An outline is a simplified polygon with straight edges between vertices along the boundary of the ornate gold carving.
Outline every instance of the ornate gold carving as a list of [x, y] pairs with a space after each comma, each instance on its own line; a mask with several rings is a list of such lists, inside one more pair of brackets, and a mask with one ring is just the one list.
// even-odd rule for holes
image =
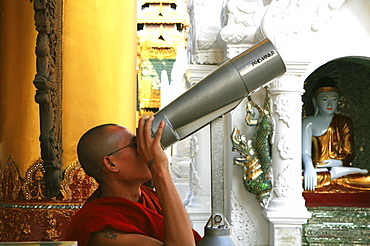
[[[68, 224], [71, 219], [83, 205], [84, 201], [98, 186], [96, 181], [92, 178], [86, 175], [78, 162], [71, 164], [66, 170], [62, 190], [66, 197], [62, 199], [70, 201], [49, 201], [45, 200], [44, 192], [45, 188], [45, 172], [42, 164], [42, 160], [38, 159], [26, 172], [26, 177], [22, 185], [18, 183], [18, 187], [22, 187], [24, 198], [18, 195], [17, 199], [13, 199], [7, 195], [0, 198], [0, 242], [39, 241], [59, 241], [64, 239], [65, 234]], [[19, 172], [16, 163], [10, 158], [1, 170], [1, 175], [7, 175], [8, 171], [4, 172], [4, 170], [12, 170], [9, 179], [1, 179], [1, 187], [12, 186], [14, 177], [19, 180]], [[3, 194], [11, 194], [8, 192], [3, 192]]]
[[34, 239], [31, 233], [31, 228], [30, 223], [27, 223], [27, 221], [31, 221], [31, 213], [27, 213], [23, 214], [18, 211], [21, 209], [10, 209], [0, 208], [0, 217], [2, 218], [0, 221], [0, 241], [4, 242], [9, 241], [30, 241], [34, 240]]
[[69, 222], [81, 207], [83, 203], [81, 202], [70, 203], [60, 202], [20, 201], [0, 201], [0, 242], [21, 241], [59, 241], [64, 239], [64, 234]]
[[148, 59], [175, 59], [176, 57], [177, 52], [177, 48], [173, 47], [159, 47], [154, 44], [149, 42], [146, 42], [140, 46], [141, 50], [141, 57]]
[[[44, 192], [45, 190], [45, 172], [42, 164], [43, 162], [40, 158], [28, 169], [24, 181], [20, 178], [18, 165], [10, 158], [0, 170], [1, 178], [0, 183], [1, 187], [0, 208], [0, 242], [37, 241], [59, 241], [64, 239], [65, 234], [68, 224], [71, 219], [83, 205], [84, 201], [97, 187], [97, 182], [85, 174], [79, 163], [75, 162], [68, 167], [65, 173], [64, 185], [62, 189], [64, 193], [69, 201], [51, 201], [45, 200]], [[21, 188], [23, 193], [19, 192]], [[69, 200], [75, 200], [73, 203]], [[68, 190], [67, 194], [64, 190]]]
[[[27, 170], [25, 180], [21, 183], [18, 166], [10, 157], [7, 163], [1, 168], [1, 190], [3, 195], [0, 200], [0, 241], [6, 242], [15, 241], [59, 241], [64, 239], [65, 233], [69, 222], [75, 214], [80, 209], [84, 202], [82, 201], [85, 197], [79, 197], [78, 201], [73, 202], [53, 201], [45, 201], [44, 191], [45, 189], [45, 172], [42, 164], [43, 162], [40, 158]], [[97, 184], [85, 175], [78, 162], [71, 164], [66, 173], [65, 182], [67, 184], [73, 199], [78, 196], [72, 196], [74, 194], [84, 193], [80, 190], [86, 190], [92, 193]], [[21, 186], [24, 198], [16, 194], [15, 190], [18, 190], [19, 195]], [[85, 179], [89, 179], [90, 190], [86, 188]], [[14, 187], [19, 188], [8, 189], [9, 191], [4, 192], [5, 187]], [[84, 184], [82, 188], [77, 185], [72, 186], [73, 182], [79, 184]], [[8, 175], [6, 179], [3, 178]], [[12, 196], [7, 194], [13, 194]]]
[[43, 167], [43, 161], [39, 158], [27, 171], [25, 181], [22, 186], [23, 194], [26, 200], [41, 200], [45, 198], [44, 192], [45, 188], [45, 171]]
[[18, 198], [19, 196], [20, 191], [21, 187], [21, 182], [20, 171], [18, 167], [14, 161], [10, 156], [7, 161], [2, 167], [0, 170], [0, 198], [5, 199], [10, 199], [14, 200]]
[[63, 195], [63, 200], [66, 201], [74, 200], [77, 201], [84, 201], [98, 188], [98, 184], [95, 179], [87, 175], [82, 168], [79, 162], [74, 162], [66, 168], [63, 181], [61, 183], [61, 191]]
[[48, 210], [46, 212], [46, 223], [45, 234], [46, 234], [44, 238], [46, 240], [50, 240], [54, 241], [58, 240], [61, 236], [62, 234], [61, 232], [57, 230], [58, 222], [54, 213]]

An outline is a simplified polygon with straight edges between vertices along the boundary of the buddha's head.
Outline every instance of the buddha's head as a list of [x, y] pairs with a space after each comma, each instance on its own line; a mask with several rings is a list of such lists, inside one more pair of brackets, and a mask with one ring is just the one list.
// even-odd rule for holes
[[338, 103], [339, 97], [339, 90], [334, 80], [330, 77], [323, 77], [318, 80], [318, 86], [316, 90], [315, 89], [315, 94], [312, 100], [313, 100], [313, 105], [315, 109], [315, 115], [322, 114], [330, 115], [334, 114], [337, 110]]

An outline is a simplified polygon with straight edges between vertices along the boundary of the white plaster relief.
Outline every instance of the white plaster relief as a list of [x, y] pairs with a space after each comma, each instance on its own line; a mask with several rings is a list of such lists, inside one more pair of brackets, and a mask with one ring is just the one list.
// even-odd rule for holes
[[243, 44], [232, 45], [228, 44], [226, 48], [226, 53], [227, 59], [231, 59], [235, 57], [245, 51], [253, 45]]
[[[285, 62], [286, 68], [287, 68], [287, 72], [281, 77], [273, 82], [270, 87], [271, 87], [272, 91], [282, 93], [296, 92], [303, 93], [303, 82], [301, 79], [301, 75], [298, 73], [302, 71], [296, 71], [296, 65], [300, 66], [299, 65], [295, 63], [291, 62]], [[299, 82], [302, 81], [302, 83]]]
[[344, 0], [312, 0], [308, 1], [304, 0], [272, 0], [268, 10], [262, 21], [261, 29], [264, 35], [270, 39], [277, 47], [283, 57], [300, 57], [301, 60], [305, 60], [311, 56], [312, 41], [318, 31], [333, 15], [339, 7], [343, 4]]
[[196, 171], [195, 167], [194, 156], [198, 151], [199, 146], [198, 145], [197, 139], [195, 136], [191, 136], [190, 141], [190, 146], [191, 150], [190, 151], [192, 160], [190, 164], [190, 172], [189, 170], [190, 178], [190, 190], [193, 195], [197, 195], [201, 194], [202, 188], [202, 183], [197, 171]]
[[203, 50], [205, 51], [198, 50], [195, 55], [194, 58], [194, 63], [197, 64], [206, 64], [204, 65], [213, 64], [221, 64], [223, 61], [223, 52], [220, 50]]
[[201, 181], [198, 174], [196, 170], [195, 169], [193, 161], [190, 165], [190, 190], [193, 195], [197, 195], [201, 193], [202, 189]]
[[300, 245], [302, 244], [301, 229], [296, 227], [277, 227], [276, 230], [275, 245]]
[[288, 97], [286, 94], [281, 94], [277, 96], [275, 102], [274, 101], [275, 108], [275, 112], [279, 115], [279, 119], [283, 121], [289, 128], [292, 122], [291, 121], [290, 115], [289, 117], [291, 111], [290, 110], [289, 98]]
[[195, 154], [198, 150], [197, 138], [192, 135], [187, 138], [174, 144], [172, 147], [172, 153], [167, 155], [172, 155], [170, 168], [172, 177], [185, 204], [188, 204], [192, 195], [197, 195], [201, 193], [202, 189], [202, 182], [195, 168]]
[[229, 44], [250, 43], [255, 43], [263, 38], [259, 30], [260, 23], [264, 14], [267, 9], [264, 5], [262, 0], [256, 0], [252, 1], [248, 0], [226, 0], [224, 4], [222, 16], [222, 28], [220, 32], [220, 36], [223, 41]]
[[284, 83], [285, 79], [286, 74], [285, 76], [284, 74], [284, 76], [274, 80], [271, 84], [270, 87], [275, 89], [279, 89], [283, 88]]
[[345, 1], [346, 0], [328, 0], [324, 1], [321, 1], [315, 12], [316, 16], [313, 21], [311, 27], [312, 32], [317, 32], [322, 26], [326, 25], [328, 21], [332, 18], [335, 13]]
[[294, 142], [294, 137], [292, 134], [288, 133], [287, 133], [282, 136], [282, 137], [278, 142], [277, 146], [281, 158], [286, 160], [289, 159], [293, 159], [293, 153], [294, 149], [290, 148], [291, 147], [291, 143]]
[[257, 245], [257, 231], [254, 224], [246, 210], [242, 206], [233, 192], [231, 192], [231, 205], [232, 209], [231, 214], [231, 220], [232, 236], [239, 246], [252, 246]]
[[262, 23], [262, 27], [264, 32], [270, 39], [274, 40], [276, 44], [278, 44], [280, 48], [285, 46], [284, 41], [288, 39], [295, 39], [303, 34], [302, 30], [306, 27], [308, 23], [305, 24], [306, 20], [304, 20], [305, 12], [303, 11], [306, 7], [307, 3], [312, 2], [314, 5], [314, 1], [285, 0], [279, 1], [273, 0], [270, 5], [265, 17], [264, 18]]
[[200, 33], [197, 37], [197, 48], [201, 50], [210, 48], [215, 44], [217, 40], [217, 35], [219, 30], [220, 29], [215, 26], [202, 26], [200, 29]]
[[289, 163], [279, 174], [276, 179], [274, 186], [274, 190], [273, 191], [276, 197], [279, 198], [288, 198], [290, 194], [289, 195], [290, 192], [288, 180], [290, 180], [291, 174], [291, 169]]
[[218, 37], [221, 27], [220, 18], [222, 5], [220, 0], [205, 0], [199, 1], [193, 0], [189, 0], [188, 5], [188, 10], [191, 23], [189, 31], [188, 47], [190, 62], [192, 64], [219, 64], [223, 62], [223, 52], [224, 44], [219, 41]]

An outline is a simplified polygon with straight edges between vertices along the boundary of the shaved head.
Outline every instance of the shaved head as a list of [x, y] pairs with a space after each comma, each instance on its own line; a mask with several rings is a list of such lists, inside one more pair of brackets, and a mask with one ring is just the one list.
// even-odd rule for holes
[[127, 129], [121, 126], [114, 124], [103, 124], [95, 127], [86, 132], [80, 139], [77, 148], [77, 152], [79, 161], [84, 170], [88, 175], [94, 177], [99, 183], [101, 180], [101, 175], [98, 171], [102, 164], [102, 158], [116, 149], [119, 148], [119, 144], [122, 139], [122, 134], [119, 134], [119, 132], [128, 131]]

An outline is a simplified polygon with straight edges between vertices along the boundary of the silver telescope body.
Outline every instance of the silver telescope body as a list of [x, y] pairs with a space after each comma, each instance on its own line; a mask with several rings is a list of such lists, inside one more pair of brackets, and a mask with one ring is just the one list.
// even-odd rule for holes
[[274, 46], [267, 38], [249, 49], [235, 57], [225, 62], [199, 82], [155, 114], [152, 129], [153, 136], [162, 120], [166, 123], [162, 136], [161, 141], [163, 148], [167, 148], [174, 143], [185, 138], [203, 127], [218, 117], [227, 113], [232, 110], [247, 96], [266, 85], [275, 78], [282, 75], [286, 70], [285, 64]]

